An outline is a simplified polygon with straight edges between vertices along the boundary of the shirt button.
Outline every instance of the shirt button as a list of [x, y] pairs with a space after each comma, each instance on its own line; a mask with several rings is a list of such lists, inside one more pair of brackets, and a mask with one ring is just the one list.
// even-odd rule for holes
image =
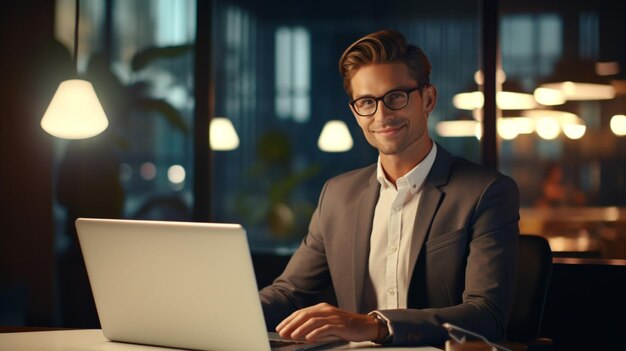
[[391, 289], [388, 289], [388, 294], [392, 296], [395, 295], [395, 290], [393, 288], [389, 288]]
[[393, 253], [397, 252], [398, 249], [397, 246], [391, 246], [390, 248], [390, 252]]
[[401, 209], [401, 207], [400, 206], [397, 206], [393, 207], [393, 209], [395, 212], [399, 212]]

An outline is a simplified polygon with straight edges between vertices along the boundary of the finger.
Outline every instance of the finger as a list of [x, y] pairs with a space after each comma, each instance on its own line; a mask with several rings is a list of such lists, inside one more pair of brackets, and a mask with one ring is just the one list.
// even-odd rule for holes
[[325, 324], [309, 332], [304, 338], [308, 341], [331, 341], [339, 339], [348, 339], [343, 335], [342, 331], [346, 327], [342, 325], [332, 324]]
[[339, 322], [335, 316], [329, 316], [325, 317], [314, 317], [310, 318], [305, 321], [292, 332], [291, 335], [294, 338], [301, 339], [305, 339], [308, 334], [317, 329], [326, 326], [324, 325], [328, 325]]
[[332, 315], [335, 308], [333, 306], [323, 303], [301, 309], [292, 313], [291, 315], [286, 318], [277, 325], [276, 330], [280, 335], [284, 337], [282, 333], [290, 334], [297, 328], [311, 318], [321, 316], [325, 316]]
[[281, 332], [279, 331], [284, 328], [287, 324], [289, 324], [294, 317], [295, 313], [298, 313], [296, 312], [298, 311], [294, 312], [280, 322], [275, 328], [277, 332]]

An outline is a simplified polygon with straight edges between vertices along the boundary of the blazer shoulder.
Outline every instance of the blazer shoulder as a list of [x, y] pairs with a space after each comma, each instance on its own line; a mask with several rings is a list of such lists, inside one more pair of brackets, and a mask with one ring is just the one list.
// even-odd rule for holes
[[498, 181], [511, 184], [516, 186], [515, 181], [510, 177], [490, 168], [473, 162], [461, 157], [453, 156], [452, 158], [449, 181], [453, 183], [457, 180], [462, 180], [463, 183], [470, 184], [477, 186], [481, 185], [485, 186], [497, 180]]
[[376, 173], [377, 164], [373, 164], [368, 166], [343, 173], [332, 178], [327, 181], [328, 186], [346, 188], [346, 189], [351, 188], [357, 187], [357, 188], [369, 186], [369, 182], [375, 179]]

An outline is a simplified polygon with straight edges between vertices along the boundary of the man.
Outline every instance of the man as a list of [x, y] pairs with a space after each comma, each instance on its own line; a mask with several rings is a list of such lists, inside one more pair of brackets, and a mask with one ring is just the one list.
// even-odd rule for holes
[[[436, 105], [437, 90], [429, 81], [431, 66], [421, 49], [407, 43], [401, 33], [387, 30], [362, 37], [345, 51], [339, 62], [345, 88], [351, 100], [349, 106], [369, 143], [380, 152], [377, 164], [343, 174], [328, 181], [323, 189], [307, 235], [282, 274], [271, 286], [262, 289], [260, 295], [268, 327], [274, 327], [285, 338], [315, 340], [336, 337], [351, 341], [369, 340], [383, 344], [443, 344], [447, 334], [440, 324], [448, 322], [479, 333], [493, 340], [503, 339], [512, 302], [516, 275], [519, 197], [515, 181], [503, 175], [449, 154], [445, 149], [431, 140], [428, 133], [427, 120]], [[326, 303], [314, 304], [329, 285], [333, 290], [339, 307]]]

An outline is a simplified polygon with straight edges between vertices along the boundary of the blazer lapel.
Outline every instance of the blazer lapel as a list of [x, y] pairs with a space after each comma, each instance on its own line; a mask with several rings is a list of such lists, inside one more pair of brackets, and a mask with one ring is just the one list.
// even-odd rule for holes
[[353, 267], [352, 272], [354, 301], [353, 311], [359, 311], [361, 306], [363, 293], [365, 276], [367, 273], [368, 261], [370, 249], [370, 239], [375, 208], [379, 196], [380, 186], [376, 178], [376, 172], [375, 169], [369, 180], [369, 186], [363, 190], [359, 196], [357, 211], [356, 211], [353, 236]]
[[446, 194], [439, 188], [447, 183], [452, 160], [451, 154], [437, 143], [437, 153], [435, 161], [424, 183], [416, 216], [411, 243], [409, 262], [409, 277], [412, 277], [414, 269], [423, 245], [429, 232], [433, 220]]

